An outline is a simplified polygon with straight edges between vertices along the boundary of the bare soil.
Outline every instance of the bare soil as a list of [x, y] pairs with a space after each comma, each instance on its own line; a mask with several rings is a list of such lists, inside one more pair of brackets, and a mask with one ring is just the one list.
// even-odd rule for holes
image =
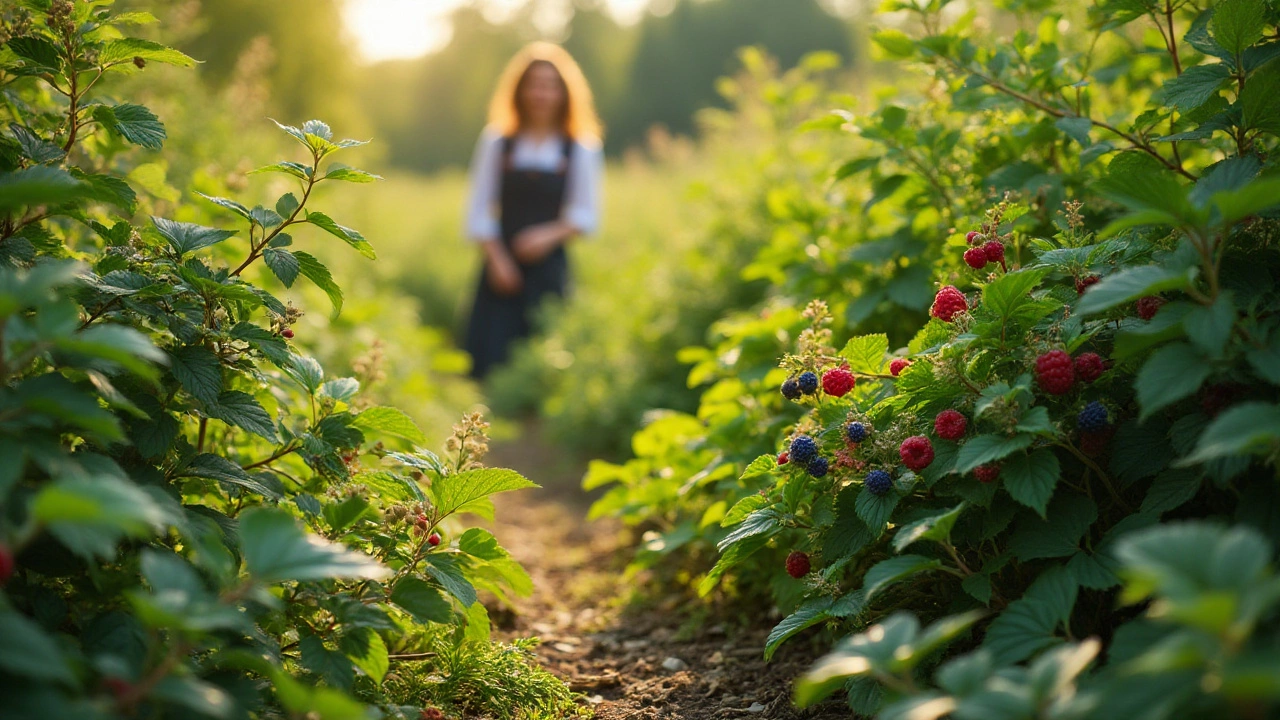
[[585, 520], [590, 499], [578, 488], [583, 469], [560, 463], [554, 450], [540, 440], [535, 426], [528, 426], [520, 439], [495, 445], [489, 464], [517, 469], [544, 487], [498, 496], [495, 535], [529, 571], [535, 585], [533, 596], [519, 600], [514, 611], [490, 607], [498, 638], [537, 636], [543, 641], [537, 652], [542, 663], [585, 697], [599, 720], [761, 718], [772, 720], [851, 718], [850, 709], [836, 701], [803, 712], [790, 702], [792, 680], [814, 661], [818, 648], [802, 641], [783, 647], [768, 664], [763, 660], [762, 650], [772, 619], [746, 629], [709, 618], [701, 622], [692, 621], [681, 598], [634, 592], [648, 579], [626, 576], [626, 535], [615, 522]]

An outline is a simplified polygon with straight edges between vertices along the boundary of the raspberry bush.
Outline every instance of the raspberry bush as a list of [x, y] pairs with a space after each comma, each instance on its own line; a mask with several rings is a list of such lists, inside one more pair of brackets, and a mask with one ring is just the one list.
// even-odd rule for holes
[[[765, 301], [722, 318], [710, 346], [683, 352], [704, 392], [696, 416], [666, 414], [636, 434], [634, 460], [593, 466], [587, 484], [613, 486], [595, 510], [656, 528], [636, 562], [692, 569], [701, 597], [771, 598], [787, 615], [772, 630], [764, 654], [812, 627], [851, 635], [797, 685], [797, 701], [806, 704], [839, 691], [860, 714], [888, 717], [1239, 717], [1274, 713], [1280, 700], [1275, 684], [1253, 680], [1274, 670], [1278, 640], [1272, 559], [1280, 542], [1276, 460], [1280, 457], [1280, 255], [1280, 180], [1275, 167], [1280, 69], [1276, 8], [1262, 0], [1224, 0], [1214, 3], [1014, 3], [953, 13], [946, 3], [887, 3], [894, 22], [874, 36], [884, 57], [923, 69], [923, 85], [863, 113], [839, 112], [812, 122], [811, 129], [857, 134], [860, 153], [834, 163], [825, 204], [798, 209], [752, 268], [768, 267], [773, 290]], [[847, 366], [857, 381], [849, 393], [778, 393], [786, 379]], [[803, 584], [777, 581], [789, 552], [806, 552], [812, 566]], [[774, 457], [798, 441], [807, 460], [779, 466]], [[807, 472], [812, 457], [829, 460], [826, 475]]]
[[[493, 646], [481, 589], [503, 598], [529, 591], [529, 578], [487, 531], [463, 524], [463, 513], [492, 517], [491, 494], [533, 486], [513, 471], [483, 467], [486, 424], [477, 416], [465, 417], [438, 457], [407, 413], [365, 400], [359, 379], [328, 374], [292, 327], [303, 311], [276, 295], [304, 281], [321, 288], [338, 314], [345, 300], [331, 273], [307, 247], [335, 241], [372, 260], [371, 243], [315, 207], [317, 188], [376, 181], [372, 174], [332, 161], [364, 142], [337, 139], [322, 121], [279, 128], [297, 143], [297, 155], [257, 170], [281, 181], [283, 190], [267, 207], [216, 196], [161, 197], [129, 172], [142, 158], [159, 159], [169, 130], [147, 106], [112, 99], [120, 78], [162, 64], [190, 67], [194, 60], [158, 42], [129, 35], [155, 19], [148, 13], [117, 10], [109, 1], [36, 0], [0, 7], [0, 86], [5, 98], [0, 145], [0, 612], [0, 685], [5, 717], [419, 717], [424, 711], [515, 716], [510, 697], [538, 697], [520, 712], [559, 718], [576, 712], [568, 688], [530, 664], [529, 645]], [[447, 654], [466, 677], [481, 667], [518, 688], [505, 697], [458, 682], [437, 659]]]

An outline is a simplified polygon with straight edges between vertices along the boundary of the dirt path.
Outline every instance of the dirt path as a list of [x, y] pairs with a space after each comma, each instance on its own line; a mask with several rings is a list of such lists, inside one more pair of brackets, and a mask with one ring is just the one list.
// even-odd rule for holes
[[545, 666], [566, 680], [573, 689], [588, 696], [599, 720], [753, 718], [772, 720], [850, 718], [850, 711], [838, 702], [807, 712], [796, 711], [790, 703], [790, 681], [813, 660], [814, 650], [801, 644], [785, 648], [767, 665], [760, 656], [768, 626], [742, 630], [711, 621], [681, 632], [682, 617], [676, 600], [645, 607], [627, 607], [623, 598], [632, 585], [644, 578], [624, 579], [625, 556], [618, 525], [585, 521], [589, 500], [578, 487], [582, 469], [556, 462], [556, 453], [538, 438], [536, 427], [528, 427], [521, 439], [495, 445], [490, 464], [516, 469], [543, 485], [543, 489], [498, 496], [495, 535], [528, 570], [534, 582], [534, 595], [520, 601], [515, 613], [496, 611], [492, 615], [501, 637], [536, 636], [544, 641], [538, 652]]

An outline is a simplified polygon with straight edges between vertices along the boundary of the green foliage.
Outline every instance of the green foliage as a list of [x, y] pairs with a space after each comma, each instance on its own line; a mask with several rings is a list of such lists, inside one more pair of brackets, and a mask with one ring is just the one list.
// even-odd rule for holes
[[[710, 345], [681, 352], [703, 392], [697, 415], [658, 420], [635, 435], [634, 460], [592, 466], [586, 483], [610, 487], [595, 509], [653, 529], [635, 561], [653, 567], [661, 547], [663, 569], [687, 571], [701, 595], [772, 596], [786, 617], [776, 625], [765, 652], [812, 626], [855, 632], [798, 687], [805, 704], [843, 688], [857, 712], [888, 718], [981, 717], [1216, 717], [1273, 712], [1277, 700], [1262, 678], [1274, 662], [1276, 630], [1269, 562], [1280, 542], [1273, 502], [1279, 442], [1274, 357], [1278, 213], [1271, 85], [1277, 15], [1265, 2], [1226, 0], [1209, 8], [1113, 3], [1084, 11], [1067, 3], [1015, 3], [1002, 10], [943, 14], [943, 4], [888, 3], [913, 21], [875, 36], [886, 57], [924, 66], [928, 91], [895, 90], [877, 107], [813, 120], [811, 131], [858, 135], [854, 157], [831, 158], [821, 203], [795, 209], [743, 273], [770, 282], [767, 299], [721, 317]], [[849, 394], [781, 397], [782, 382], [806, 370], [822, 374], [846, 363], [858, 380]], [[801, 434], [813, 439], [831, 468], [817, 477], [798, 461], [768, 463]], [[960, 289], [967, 303], [953, 318], [924, 320], [938, 284]], [[1073, 358], [1072, 382], [1058, 389], [1036, 364], [1050, 350]], [[977, 270], [961, 260], [968, 230], [1003, 253]], [[786, 577], [782, 558], [794, 549], [809, 553], [814, 571], [799, 582]], [[958, 410], [968, 421], [960, 436], [934, 428], [941, 410]], [[932, 447], [932, 461], [915, 463], [904, 442]], [[872, 470], [892, 476], [889, 488], [866, 484]], [[868, 437], [855, 443], [846, 428], [856, 421]]]
[[[157, 151], [170, 134], [155, 114], [138, 103], [103, 104], [114, 75], [132, 74], [154, 62], [190, 66], [190, 57], [154, 42], [122, 36], [141, 16], [116, 12], [109, 3], [54, 1], [3, 10], [0, 72], [7, 121], [0, 151], [0, 243], [0, 552], [5, 570], [0, 614], [0, 678], [8, 717], [368, 717], [375, 707], [391, 717], [416, 717], [425, 702], [511, 718], [511, 699], [467, 689], [477, 665], [496, 672], [491, 682], [512, 681], [522, 710], [558, 717], [573, 711], [574, 698], [560, 682], [529, 667], [529, 654], [489, 643], [487, 615], [476, 590], [527, 594], [530, 579], [485, 530], [464, 529], [462, 513], [492, 518], [491, 494], [533, 485], [511, 471], [482, 469], [486, 425], [475, 415], [456, 426], [445, 461], [418, 446], [426, 436], [405, 412], [368, 401], [357, 377], [334, 377], [292, 340], [302, 312], [250, 277], [276, 278], [285, 288], [306, 276], [340, 308], [342, 295], [319, 255], [332, 237], [369, 258], [374, 252], [363, 236], [310, 207], [322, 182], [376, 180], [365, 172], [328, 163], [330, 155], [364, 143], [336, 139], [324, 122], [279, 127], [303, 146], [303, 162], [280, 162], [295, 187], [267, 209], [205, 192], [191, 206], [172, 196], [162, 215], [140, 216], [139, 206], [160, 206], [131, 172], [137, 151]], [[415, 677], [444, 676], [458, 691], [394, 695], [389, 684], [410, 659]], [[316, 249], [316, 256], [296, 249], [294, 233]]]

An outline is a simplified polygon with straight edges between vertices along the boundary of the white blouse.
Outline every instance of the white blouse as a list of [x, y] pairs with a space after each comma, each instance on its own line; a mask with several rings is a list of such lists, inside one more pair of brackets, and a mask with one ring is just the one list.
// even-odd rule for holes
[[[486, 128], [478, 140], [470, 168], [470, 194], [467, 206], [466, 231], [471, 240], [481, 242], [501, 238], [499, 211], [502, 166], [502, 135], [491, 128]], [[593, 234], [598, 227], [603, 155], [599, 143], [576, 140], [567, 173], [564, 207], [561, 218], [584, 234]], [[555, 134], [538, 142], [519, 134], [515, 139], [511, 151], [512, 168], [555, 172], [560, 167], [563, 156], [563, 137]]]

